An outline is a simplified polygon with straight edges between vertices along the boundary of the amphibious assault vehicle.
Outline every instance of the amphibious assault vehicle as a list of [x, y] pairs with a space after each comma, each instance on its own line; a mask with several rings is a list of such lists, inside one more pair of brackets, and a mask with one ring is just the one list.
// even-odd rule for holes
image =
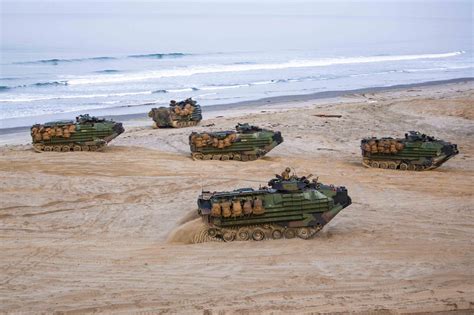
[[387, 169], [411, 170], [415, 171], [428, 170], [436, 168], [440, 166], [448, 160], [459, 153], [457, 145], [422, 134], [411, 130], [409, 133], [405, 134], [405, 138], [398, 138], [396, 139], [388, 137], [384, 138], [366, 138], [361, 141], [361, 146], [363, 161], [363, 165], [367, 167]]
[[36, 124], [31, 127], [31, 134], [33, 141], [33, 146], [34, 150], [39, 152], [48, 151], [64, 152], [73, 151], [96, 151], [102, 149], [106, 144], [125, 131], [121, 123], [114, 122], [113, 120], [107, 120], [102, 118], [92, 117], [87, 114], [76, 117], [76, 121], [56, 121], [43, 124]]
[[190, 147], [193, 159], [202, 160], [226, 160], [253, 161], [263, 156], [279, 144], [283, 142], [283, 138], [280, 133], [272, 130], [262, 129], [258, 127], [247, 124], [238, 124], [235, 131], [225, 131], [205, 133], [192, 132], [189, 138]]
[[195, 101], [190, 98], [186, 99], [186, 100], [178, 102], [172, 100], [169, 107], [152, 108], [148, 115], [150, 117], [154, 120], [153, 128], [162, 128], [171, 127], [175, 128], [193, 126], [197, 125], [202, 119], [202, 113], [200, 105]]
[[351, 200], [345, 187], [336, 187], [332, 185], [326, 185], [319, 183], [317, 179], [310, 181], [311, 175], [304, 177], [290, 176], [289, 168], [280, 175], [268, 182], [268, 186], [255, 190], [251, 188], [243, 188], [228, 192], [202, 192], [198, 199], [198, 212], [207, 226], [207, 237], [228, 242], [235, 240], [244, 241], [251, 239], [258, 241], [265, 239], [295, 238], [308, 239], [313, 236], [342, 210], [351, 204]]

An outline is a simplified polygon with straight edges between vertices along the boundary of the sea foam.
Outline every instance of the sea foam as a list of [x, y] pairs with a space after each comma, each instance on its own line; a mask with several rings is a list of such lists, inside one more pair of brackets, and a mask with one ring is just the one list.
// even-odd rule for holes
[[139, 81], [144, 81], [169, 77], [174, 77], [189, 76], [199, 74], [216, 73], [235, 72], [268, 70], [275, 70], [293, 68], [320, 67], [336, 65], [373, 63], [382, 62], [408, 61], [422, 59], [435, 59], [452, 57], [460, 55], [465, 51], [457, 51], [446, 53], [432, 54], [373, 56], [347, 57], [301, 60], [295, 60], [279, 63], [241, 64], [194, 66], [143, 72], [128, 74], [116, 74], [97, 76], [85, 76], [68, 79], [68, 83], [72, 85], [89, 84], [109, 84]]

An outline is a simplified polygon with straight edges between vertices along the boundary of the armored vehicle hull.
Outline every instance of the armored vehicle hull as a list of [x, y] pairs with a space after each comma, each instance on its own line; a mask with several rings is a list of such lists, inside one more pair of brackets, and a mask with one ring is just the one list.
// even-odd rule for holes
[[261, 188], [257, 190], [249, 188], [239, 189], [228, 192], [204, 192], [198, 198], [198, 212], [207, 226], [208, 237], [229, 242], [235, 240], [245, 241], [251, 239], [258, 241], [265, 239], [293, 238], [298, 237], [304, 239], [311, 238], [339, 213], [343, 209], [351, 204], [351, 200], [345, 187], [337, 187], [325, 185], [315, 182], [310, 183], [306, 178], [299, 178], [293, 177], [286, 180], [279, 177], [269, 182], [270, 188]]
[[79, 151], [95, 151], [103, 149], [108, 143], [119, 135], [125, 131], [121, 123], [117, 123], [111, 120], [101, 119], [87, 115], [81, 115], [76, 118], [76, 121], [58, 121], [41, 124], [36, 124], [31, 127], [31, 134], [33, 141], [33, 147], [36, 152], [53, 151], [60, 152]]
[[154, 120], [153, 128], [177, 128], [193, 126], [197, 125], [202, 119], [202, 113], [201, 106], [197, 104], [198, 103], [190, 98], [180, 102], [171, 101], [170, 106], [166, 107], [152, 108], [148, 115], [150, 117]]
[[440, 166], [448, 160], [459, 153], [457, 145], [422, 134], [418, 132], [411, 131], [405, 135], [405, 138], [400, 138], [396, 139], [390, 138], [366, 138], [361, 141], [361, 146], [363, 161], [363, 165], [367, 167], [389, 169], [409, 170], [418, 171], [435, 169]]
[[253, 161], [265, 155], [276, 146], [283, 142], [283, 138], [280, 132], [276, 132], [271, 130], [263, 129], [245, 124], [238, 124], [235, 131], [228, 131], [205, 133], [200, 133], [194, 132], [188, 137], [193, 159], [200, 160], [224, 160]]

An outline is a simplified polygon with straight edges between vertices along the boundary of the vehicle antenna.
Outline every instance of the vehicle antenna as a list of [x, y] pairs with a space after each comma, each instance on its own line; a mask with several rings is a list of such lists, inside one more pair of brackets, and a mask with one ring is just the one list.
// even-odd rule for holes
[[199, 173], [200, 182], [201, 188], [201, 192], [203, 192], [203, 184], [202, 175], [203, 174]]

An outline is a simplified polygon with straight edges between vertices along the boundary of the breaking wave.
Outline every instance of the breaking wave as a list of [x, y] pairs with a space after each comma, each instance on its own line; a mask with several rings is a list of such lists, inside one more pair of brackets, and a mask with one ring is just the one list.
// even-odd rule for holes
[[[41, 97], [32, 95], [31, 97], [16, 97], [0, 99], [0, 102], [29, 102], [50, 100], [71, 99], [103, 98], [112, 97], [120, 97], [138, 95], [165, 94], [163, 93], [179, 93], [199, 91], [208, 91], [230, 89], [260, 85], [280, 83], [290, 81], [291, 79], [287, 80], [278, 80], [260, 81], [243, 84], [213, 85], [198, 87], [187, 87], [168, 89], [162, 89], [151, 91], [144, 91], [102, 94], [60, 95], [39, 96]], [[39, 83], [33, 84], [38, 86], [51, 85], [67, 85], [67, 82], [59, 81], [61, 82], [55, 82]]]
[[[439, 70], [446, 71], [460, 69], [468, 69], [473, 67], [457, 66], [459, 67], [437, 68], [413, 69], [405, 69], [391, 70], [343, 75], [336, 76], [334, 75], [319, 75], [282, 79], [278, 79], [243, 83], [208, 85], [189, 87], [178, 87], [174, 88], [145, 91], [129, 92], [102, 94], [60, 95], [37, 96], [35, 95], [19, 97], [12, 96], [11, 98], [6, 98], [0, 99], [0, 102], [29, 102], [50, 100], [71, 99], [105, 98], [108, 97], [121, 97], [137, 95], [168, 94], [166, 93], [186, 93], [198, 91], [210, 92], [222, 90], [226, 90], [276, 84], [283, 83], [289, 83], [337, 79], [346, 77], [360, 77], [384, 75], [395, 73], [407, 73], [427, 71], [427, 72]], [[4, 86], [0, 86], [0, 92], [5, 92], [14, 88], [29, 87], [64, 86], [70, 85], [71, 81], [54, 81], [50, 82], [42, 82], [14, 87]], [[205, 93], [204, 95], [217, 94], [215, 93]]]
[[133, 58], [145, 58], [156, 59], [171, 58], [175, 58], [182, 57], [187, 55], [189, 54], [179, 53], [155, 53], [151, 54], [130, 55], [126, 57]]
[[189, 55], [184, 53], [154, 53], [150, 54], [144, 54], [130, 55], [123, 57], [102, 56], [96, 57], [81, 58], [61, 59], [56, 58], [50, 59], [45, 59], [29, 61], [15, 62], [12, 64], [24, 64], [22, 65], [34, 64], [57, 65], [65, 63], [81, 62], [88, 61], [102, 61], [115, 60], [125, 58], [143, 58], [154, 59], [173, 58], [177, 58]]
[[58, 65], [64, 63], [80, 62], [85, 61], [94, 61], [113, 60], [117, 58], [113, 57], [108, 57], [104, 56], [106, 57], [97, 57], [83, 58], [63, 59], [47, 59], [32, 61], [18, 62], [14, 62], [14, 64], [39, 64]]
[[86, 84], [108, 84], [150, 80], [171, 77], [189, 76], [199, 74], [236, 72], [270, 70], [278, 70], [292, 68], [298, 68], [321, 67], [334, 65], [357, 64], [385, 62], [405, 61], [423, 59], [433, 59], [453, 57], [466, 53], [463, 51], [453, 52], [438, 54], [403, 55], [359, 57], [349, 57], [331, 58], [307, 60], [292, 60], [287, 62], [279, 63], [243, 64], [194, 66], [143, 72], [125, 75], [115, 74], [100, 76], [87, 76], [79, 77], [69, 80], [69, 83], [73, 85]]
[[456, 66], [452, 67], [446, 67], [428, 68], [408, 69], [390, 70], [378, 72], [362, 73], [349, 75], [349, 77], [358, 77], [388, 74], [397, 73], [410, 73], [425, 72], [446, 71], [469, 69], [474, 68], [471, 66]]
[[[60, 85], [67, 86], [68, 84], [68, 82], [66, 81], [54, 81], [50, 82], [40, 82], [29, 85], [32, 86], [41, 87], [48, 86], [62, 86]], [[20, 86], [18, 87], [22, 87], [24, 86]]]
[[117, 73], [121, 72], [120, 70], [110, 69], [106, 69], [104, 70], [99, 70], [94, 72], [99, 73], [103, 73], [108, 74], [113, 73]]
[[162, 89], [151, 92], [154, 94], [167, 93], [173, 93], [190, 92], [199, 90], [199, 89], [195, 87], [191, 87], [189, 88], [185, 88], [167, 89]]
[[169, 91], [164, 89], [159, 89], [161, 90], [156, 90], [152, 92], [153, 94], [168, 93], [169, 93]]
[[2, 86], [0, 87], [0, 91], [3, 90], [8, 90], [20, 88], [35, 87], [40, 87], [59, 86], [67, 86], [69, 82], [65, 81], [52, 81], [50, 82], [39, 82], [31, 84], [20, 85], [16, 86]]
[[405, 69], [401, 71], [403, 72], [410, 73], [421, 72], [440, 71], [458, 70], [474, 68], [471, 66], [458, 66], [456, 67], [444, 67], [430, 68], [412, 69]]
[[[397, 73], [411, 73], [441, 71], [451, 71], [467, 69], [473, 69], [473, 66], [455, 66], [451, 67], [422, 68], [414, 69], [392, 69], [383, 71], [360, 73], [341, 75], [317, 75], [283, 79], [277, 79], [244, 83], [207, 85], [190, 87], [181, 87], [148, 91], [125, 93], [84, 95], [75, 96], [75, 95], [56, 96], [48, 98], [44, 97], [40, 98], [21, 98], [20, 100], [8, 99], [0, 99], [3, 102], [30, 101], [54, 99], [84, 98], [95, 97], [137, 95], [153, 94], [176, 93], [199, 91], [213, 91], [233, 89], [282, 83], [290, 83], [310, 81], [329, 80], [347, 77], [345, 78], [376, 76]], [[74, 78], [70, 80], [66, 80], [46, 82], [39, 82], [31, 84], [14, 86], [0, 86], [0, 92], [6, 92], [14, 89], [23, 88], [36, 87], [40, 88], [43, 87], [66, 86], [77, 83]], [[102, 70], [97, 72], [106, 73], [104, 74], [120, 72], [119, 70]]]
[[148, 95], [152, 94], [152, 91], [141, 91], [137, 92], [130, 92], [101, 94], [97, 94], [65, 95], [54, 95], [38, 97], [39, 96], [31, 96], [17, 97], [4, 99], [0, 99], [0, 102], [26, 102], [43, 101], [50, 100], [73, 99], [80, 99], [99, 98], [118, 97], [138, 95]]

